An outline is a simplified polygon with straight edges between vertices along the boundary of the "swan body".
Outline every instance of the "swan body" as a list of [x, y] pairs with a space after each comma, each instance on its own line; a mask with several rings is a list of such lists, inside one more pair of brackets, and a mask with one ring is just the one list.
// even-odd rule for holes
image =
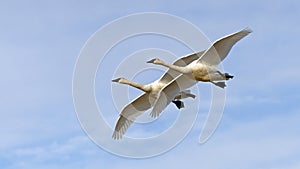
[[148, 61], [148, 63], [151, 63], [164, 66], [181, 73], [178, 77], [174, 79], [160, 91], [160, 93], [153, 107], [151, 114], [152, 117], [157, 117], [171, 101], [169, 98], [174, 98], [175, 94], [181, 91], [194, 85], [199, 81], [206, 82], [210, 82], [222, 88], [226, 87], [225, 82], [218, 82], [228, 80], [234, 77], [226, 73], [221, 73], [216, 67], [220, 62], [224, 60], [230, 51], [234, 44], [252, 32], [252, 30], [248, 29], [244, 29], [240, 31], [224, 37], [214, 42], [202, 55], [202, 56], [185, 66], [181, 66], [169, 64], [157, 58]]

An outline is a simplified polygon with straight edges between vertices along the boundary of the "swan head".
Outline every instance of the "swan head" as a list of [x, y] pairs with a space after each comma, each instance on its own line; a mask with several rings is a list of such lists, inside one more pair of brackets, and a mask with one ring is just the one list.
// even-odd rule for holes
[[149, 63], [158, 64], [162, 61], [161, 60], [157, 58], [153, 58], [155, 59], [152, 59], [146, 62]]

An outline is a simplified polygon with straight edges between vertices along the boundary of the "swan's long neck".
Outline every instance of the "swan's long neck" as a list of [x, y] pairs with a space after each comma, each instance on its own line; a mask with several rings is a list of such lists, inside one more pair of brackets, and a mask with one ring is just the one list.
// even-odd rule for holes
[[164, 61], [159, 60], [157, 63], [154, 64], [156, 64], [164, 66], [174, 70], [178, 72], [186, 74], [191, 72], [185, 67], [178, 66], [164, 62]]
[[147, 86], [145, 85], [140, 84], [130, 81], [126, 79], [122, 79], [119, 83], [126, 84], [139, 89], [145, 92], [150, 92], [151, 89]]

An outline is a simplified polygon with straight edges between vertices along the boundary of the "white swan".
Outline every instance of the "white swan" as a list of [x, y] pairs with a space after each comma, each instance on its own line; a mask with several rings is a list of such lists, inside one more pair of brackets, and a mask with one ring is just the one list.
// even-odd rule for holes
[[[141, 90], [145, 92], [134, 100], [125, 106], [122, 110], [116, 124], [114, 132], [112, 136], [113, 139], [121, 139], [124, 134], [129, 127], [134, 121], [137, 117], [147, 110], [151, 108], [154, 104], [157, 97], [161, 89], [165, 86], [180, 74], [179, 72], [169, 69], [160, 79], [152, 83], [145, 85], [139, 84], [128, 80], [124, 78], [118, 78], [111, 81], [115, 82], [125, 84], [132, 86]], [[185, 105], [179, 100], [189, 97], [195, 98], [195, 95], [191, 94], [189, 90], [183, 90], [177, 92], [171, 100], [178, 108], [181, 108]], [[200, 52], [191, 54], [181, 58], [174, 62], [173, 64], [179, 66], [185, 66], [189, 64], [193, 61], [198, 59], [205, 51]]]
[[[197, 81], [210, 82], [215, 83], [218, 81], [228, 80], [234, 77], [226, 73], [222, 73], [215, 68], [221, 61], [225, 59], [234, 44], [253, 31], [249, 29], [244, 29], [240, 31], [224, 37], [216, 41], [211, 45], [209, 49], [205, 51], [202, 56], [198, 59], [185, 66], [172, 65], [165, 62], [156, 58], [147, 62], [164, 66], [179, 72], [183, 74], [176, 78], [162, 89], [153, 107], [151, 114], [152, 117], [157, 117], [163, 110], [171, 101], [169, 98], [174, 98], [178, 92], [190, 87], [197, 83]], [[225, 82], [224, 85], [225, 88]]]

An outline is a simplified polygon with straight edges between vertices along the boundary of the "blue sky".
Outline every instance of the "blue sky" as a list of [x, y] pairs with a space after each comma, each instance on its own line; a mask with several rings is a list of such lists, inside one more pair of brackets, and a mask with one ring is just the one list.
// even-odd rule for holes
[[[298, 121], [300, 117], [299, 94], [300, 77], [298, 73], [300, 60], [298, 56], [298, 48], [300, 35], [299, 12], [300, 3], [296, 1], [239, 1], [235, 0], [221, 1], [153, 1], [149, 2], [117, 1], [15, 1], [0, 1], [0, 55], [1, 95], [0, 99], [1, 111], [0, 167], [6, 169], [21, 168], [64, 168], [85, 168], [90, 169], [102, 167], [119, 168], [179, 168], [201, 168], [218, 169], [222, 168], [293, 169], [300, 168], [299, 158], [300, 154], [300, 126]], [[211, 41], [249, 26], [254, 31], [251, 35], [237, 44], [223, 64], [225, 70], [235, 75], [235, 79], [228, 82], [226, 106], [222, 120], [216, 132], [209, 141], [201, 145], [197, 143], [199, 133], [205, 117], [205, 108], [200, 108], [199, 116], [190, 134], [180, 144], [170, 151], [157, 157], [145, 159], [131, 159], [115, 156], [103, 150], [93, 143], [82, 130], [75, 114], [72, 97], [72, 76], [77, 57], [82, 47], [89, 37], [102, 26], [113, 20], [123, 16], [139, 12], [164, 12], [181, 17], [189, 21], [201, 29]], [[202, 83], [198, 85], [201, 91], [209, 89], [209, 85]], [[186, 53], [177, 50], [173, 52], [179, 56]], [[114, 124], [113, 119], [109, 119], [110, 123]]]

